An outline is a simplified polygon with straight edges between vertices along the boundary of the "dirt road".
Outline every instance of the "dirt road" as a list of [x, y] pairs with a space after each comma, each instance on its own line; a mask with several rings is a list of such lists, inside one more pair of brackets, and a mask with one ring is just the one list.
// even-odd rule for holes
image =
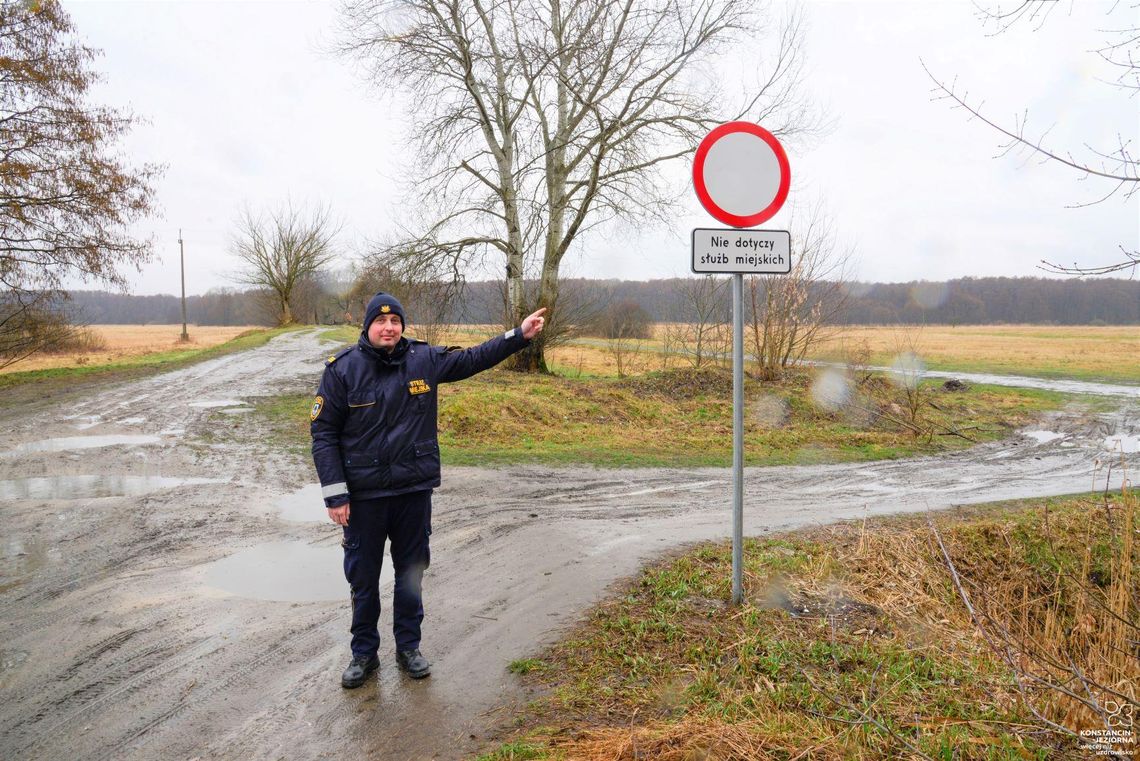
[[[349, 693], [337, 683], [348, 652], [348, 589], [340, 574], [339, 528], [329, 523], [311, 485], [316, 477], [305, 454], [256, 446], [256, 424], [240, 401], [315, 385], [326, 351], [314, 333], [284, 334], [264, 347], [151, 378], [9, 409], [0, 415], [0, 595], [0, 757], [5, 759], [232, 758], [461, 758], [474, 747], [490, 710], [521, 697], [506, 664], [534, 652], [620, 578], [666, 547], [729, 534], [729, 472], [725, 470], [482, 469], [447, 467], [434, 504], [433, 564], [426, 575], [425, 652], [434, 663], [434, 676], [420, 683], [404, 679], [384, 650], [377, 680]], [[1068, 493], [1105, 485], [1108, 446], [1136, 452], [1140, 415], [1133, 401], [1119, 411], [1094, 417], [1075, 409], [1044, 420], [1040, 432], [950, 455], [915, 461], [747, 470], [745, 528], [750, 534], [871, 514], [930, 509], [1003, 498]], [[390, 630], [390, 612], [385, 609], [381, 632]]]

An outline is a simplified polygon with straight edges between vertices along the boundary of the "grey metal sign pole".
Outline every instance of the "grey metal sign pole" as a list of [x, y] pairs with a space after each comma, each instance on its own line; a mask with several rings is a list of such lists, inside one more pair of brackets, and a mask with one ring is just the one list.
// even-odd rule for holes
[[723, 124], [713, 129], [698, 145], [693, 160], [693, 181], [696, 194], [703, 207], [717, 220], [736, 229], [694, 229], [692, 235], [692, 271], [697, 274], [732, 273], [733, 333], [733, 469], [732, 524], [732, 605], [741, 605], [744, 599], [743, 584], [744, 341], [743, 275], [786, 274], [791, 270], [790, 234], [786, 231], [760, 230], [751, 229], [773, 217], [785, 202], [790, 188], [790, 168], [786, 153], [774, 135], [758, 125], [739, 121]]
[[739, 606], [743, 601], [743, 562], [742, 553], [743, 531], [743, 473], [744, 437], [743, 320], [743, 274], [733, 274], [733, 281], [733, 455], [733, 509], [732, 584], [732, 603]]

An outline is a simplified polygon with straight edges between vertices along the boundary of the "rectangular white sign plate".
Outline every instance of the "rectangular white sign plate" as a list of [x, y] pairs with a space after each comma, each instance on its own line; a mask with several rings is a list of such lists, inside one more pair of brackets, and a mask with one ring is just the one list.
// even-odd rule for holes
[[697, 228], [692, 231], [692, 272], [701, 274], [714, 273], [739, 274], [788, 274], [791, 269], [791, 252], [790, 235], [789, 231], [748, 229], [711, 229]]

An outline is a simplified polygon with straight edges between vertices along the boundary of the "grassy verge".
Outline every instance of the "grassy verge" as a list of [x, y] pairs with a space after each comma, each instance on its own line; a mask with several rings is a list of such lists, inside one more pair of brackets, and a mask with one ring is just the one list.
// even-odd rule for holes
[[[730, 609], [731, 551], [726, 544], [705, 544], [653, 565], [588, 614], [578, 628], [543, 654], [516, 661], [511, 668], [541, 694], [500, 738], [506, 741], [481, 759], [865, 759], [908, 758], [969, 759], [1077, 758], [1081, 740], [1046, 728], [1032, 710], [1072, 732], [1104, 725], [1088, 706], [1046, 685], [1080, 686], [1076, 672], [1091, 684], [1110, 685], [1136, 700], [1140, 669], [1136, 642], [1138, 557], [1132, 536], [1136, 528], [1137, 496], [1119, 494], [1004, 503], [934, 515], [931, 526], [917, 516], [845, 524], [745, 542], [745, 605]], [[942, 539], [987, 632], [980, 636], [961, 600], [937, 540]], [[1020, 643], [1008, 662], [987, 644], [1004, 638]], [[1015, 668], [1026, 688], [1018, 690]]]
[[[648, 466], [730, 466], [732, 414], [731, 375], [723, 370], [673, 370], [624, 379], [525, 375], [497, 369], [459, 383], [440, 385], [439, 437], [444, 463], [486, 465], [519, 463], [588, 464], [609, 467]], [[792, 375], [777, 383], [746, 382], [746, 465], [876, 460], [943, 451], [970, 445], [973, 441], [949, 435], [916, 436], [897, 423], [875, 403], [828, 413], [812, 400], [812, 375]], [[926, 389], [940, 409], [928, 412], [943, 424], [959, 426], [976, 442], [996, 438], [1063, 403], [1063, 396], [1051, 392], [978, 386], [959, 393], [943, 392], [933, 383]], [[304, 445], [308, 440], [310, 395], [290, 395], [261, 400], [256, 406], [283, 445]]]
[[127, 357], [109, 363], [17, 372], [0, 375], [0, 390], [5, 391], [5, 405], [17, 396], [15, 391], [32, 389], [36, 394], [75, 385], [128, 379], [179, 368], [196, 362], [263, 345], [275, 336], [299, 328], [291, 327], [247, 331], [228, 341], [211, 347], [179, 349]]

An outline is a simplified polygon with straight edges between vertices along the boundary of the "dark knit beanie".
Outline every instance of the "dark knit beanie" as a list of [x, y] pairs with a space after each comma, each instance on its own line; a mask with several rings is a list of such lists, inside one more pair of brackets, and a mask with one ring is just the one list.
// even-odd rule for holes
[[366, 332], [373, 321], [382, 314], [394, 313], [400, 317], [402, 326], [406, 329], [407, 323], [404, 310], [401, 304], [393, 295], [383, 292], [378, 292], [368, 303], [362, 328]]

